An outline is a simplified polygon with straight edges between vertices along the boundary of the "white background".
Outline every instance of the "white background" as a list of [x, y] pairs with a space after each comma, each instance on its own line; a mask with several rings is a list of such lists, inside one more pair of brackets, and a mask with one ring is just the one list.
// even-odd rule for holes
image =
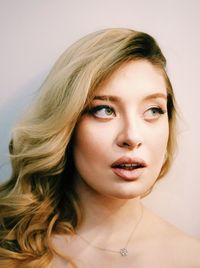
[[188, 233], [200, 238], [200, 165], [199, 161], [200, 135], [199, 113], [200, 109], [200, 74], [199, 70], [200, 56], [200, 18], [199, 14], [200, 8], [200, 0], [170, 0], [166, 1], [156, 0], [120, 0], [84, 0], [0, 0], [0, 97], [0, 179], [5, 180], [10, 174], [7, 156], [7, 148], [11, 129], [24, 109], [28, 105], [55, 61], [62, 52], [72, 43], [87, 33], [109, 27], [126, 27], [147, 32], [156, 38], [168, 60], [168, 72], [174, 87], [180, 111], [178, 140], [179, 147], [173, 167], [169, 175], [160, 182], [152, 194], [145, 200], [146, 204], [163, 217]]

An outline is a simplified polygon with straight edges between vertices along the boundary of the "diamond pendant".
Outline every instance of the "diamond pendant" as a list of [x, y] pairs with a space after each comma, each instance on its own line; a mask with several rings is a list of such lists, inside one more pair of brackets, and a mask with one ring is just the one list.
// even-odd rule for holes
[[128, 254], [128, 252], [126, 248], [122, 248], [121, 250], [120, 248], [120, 252], [121, 256], [127, 256]]

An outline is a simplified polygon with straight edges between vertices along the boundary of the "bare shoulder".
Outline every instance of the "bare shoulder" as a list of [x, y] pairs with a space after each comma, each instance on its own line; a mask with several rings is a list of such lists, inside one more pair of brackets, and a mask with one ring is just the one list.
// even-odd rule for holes
[[81, 261], [77, 256], [81, 255], [80, 254], [84, 249], [83, 245], [81, 243], [77, 243], [77, 238], [76, 236], [64, 235], [55, 235], [57, 234], [53, 235], [51, 241], [52, 241], [52, 245], [54, 249], [57, 253], [54, 254], [53, 259], [48, 268], [58, 268], [56, 267], [62, 268], [83, 267]]
[[200, 268], [200, 240], [189, 235], [185, 233], [179, 229], [174, 225], [161, 218], [149, 210], [148, 209], [146, 213], [149, 220], [150, 226], [149, 230], [151, 234], [157, 239], [157, 245], [161, 246], [160, 251], [160, 255], [167, 258], [171, 258], [176, 265], [175, 267], [188, 268]]
[[172, 248], [175, 253], [176, 251], [176, 257], [184, 262], [185, 267], [184, 265], [183, 267], [199, 268], [200, 266], [200, 241], [192, 236], [188, 235], [181, 231], [176, 228], [177, 227], [170, 226], [169, 229], [173, 229], [171, 231], [171, 240], [173, 244]]

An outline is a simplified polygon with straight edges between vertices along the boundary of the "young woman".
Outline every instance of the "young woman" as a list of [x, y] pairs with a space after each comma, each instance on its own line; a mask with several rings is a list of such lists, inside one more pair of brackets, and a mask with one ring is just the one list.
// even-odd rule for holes
[[20, 268], [39, 267], [69, 267], [92, 268], [105, 267], [128, 268], [132, 267], [143, 268], [149, 267], [160, 268], [200, 268], [200, 242], [184, 234], [143, 206], [140, 199], [150, 193], [156, 181], [165, 175], [171, 165], [175, 142], [175, 121], [176, 115], [174, 94], [166, 70], [166, 61], [156, 41], [147, 34], [127, 29], [107, 29], [86, 36], [70, 47], [60, 58], [43, 84], [38, 98], [32, 107], [14, 130], [10, 144], [10, 155], [12, 163], [12, 174], [10, 180], [0, 187], [0, 267]]

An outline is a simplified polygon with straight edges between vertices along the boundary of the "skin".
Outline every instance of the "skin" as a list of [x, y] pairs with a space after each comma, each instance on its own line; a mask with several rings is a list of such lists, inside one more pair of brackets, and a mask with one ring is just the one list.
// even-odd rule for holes
[[[161, 74], [150, 63], [143, 61], [137, 61], [124, 65], [114, 73], [110, 80], [106, 82], [97, 89], [96, 96], [91, 105], [91, 109], [105, 104], [105, 107], [96, 112], [86, 112], [82, 117], [77, 127], [75, 134], [74, 156], [75, 162], [78, 172], [83, 180], [95, 194], [97, 193], [112, 199], [113, 198], [128, 199], [140, 196], [150, 188], [154, 183], [158, 176], [163, 163], [167, 145], [169, 129], [168, 125], [167, 108], [167, 103], [166, 99], [167, 95], [165, 82]], [[133, 158], [138, 157], [145, 161], [147, 165], [142, 174], [138, 179], [131, 181], [125, 181], [114, 174], [110, 167], [112, 163], [122, 157], [129, 157]], [[155, 109], [162, 108], [164, 114], [161, 114]], [[104, 98], [101, 96], [106, 96], [108, 100], [101, 100], [95, 98]], [[109, 110], [106, 106], [111, 107]]]
[[[160, 70], [147, 61], [141, 60], [124, 64], [106, 81], [97, 88], [95, 98], [81, 118], [76, 127], [74, 141], [74, 159], [77, 172], [75, 173], [76, 189], [79, 195], [84, 213], [84, 219], [77, 231], [78, 235], [66, 236], [57, 235], [53, 237], [53, 243], [62, 253], [69, 256], [76, 262], [77, 266], [83, 268], [87, 267], [97, 268], [101, 267], [130, 268], [144, 268], [148, 267], [161, 268], [195, 268], [200, 267], [200, 242], [185, 235], [175, 227], [157, 216], [142, 205], [140, 198], [156, 181], [164, 161], [169, 132], [168, 119], [166, 111], [167, 103], [166, 99], [167, 93], [165, 81]], [[126, 180], [115, 174], [111, 166], [113, 162], [124, 156], [137, 157], [144, 160], [147, 165], [135, 179]], [[51, 267], [70, 267], [65, 260], [55, 256]], [[128, 249], [128, 256], [123, 257], [118, 253], [113, 253], [109, 250], [119, 251], [120, 248], [124, 247], [129, 238]], [[108, 250], [98, 250], [97, 246]]]

